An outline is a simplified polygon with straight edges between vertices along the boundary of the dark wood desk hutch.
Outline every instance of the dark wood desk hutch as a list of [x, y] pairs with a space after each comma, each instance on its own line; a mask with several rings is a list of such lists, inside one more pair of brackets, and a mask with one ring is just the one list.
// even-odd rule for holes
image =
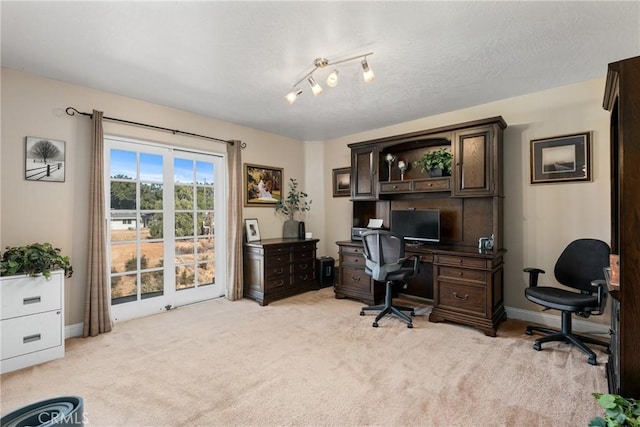
[[637, 167], [640, 163], [640, 56], [609, 64], [604, 97], [603, 107], [611, 112], [610, 127], [611, 153], [611, 241], [612, 252], [620, 257], [619, 289], [611, 290], [612, 320], [611, 354], [607, 366], [607, 372], [610, 392], [634, 399], [640, 399], [640, 354], [638, 350], [640, 343], [640, 244], [640, 172]]
[[[385, 138], [351, 144], [351, 173], [352, 227], [366, 227], [371, 218], [383, 219], [384, 226], [389, 227], [391, 210], [422, 209], [436, 209], [440, 210], [441, 230], [441, 243], [407, 247], [407, 254], [418, 254], [422, 261], [420, 273], [410, 281], [405, 293], [433, 300], [433, 309], [429, 319], [433, 322], [450, 321], [473, 326], [490, 336], [495, 336], [498, 324], [505, 316], [503, 301], [503, 205], [502, 154], [503, 134], [506, 124], [501, 116]], [[365, 273], [361, 241], [342, 241], [336, 243], [339, 247], [339, 272], [335, 292], [336, 298], [354, 298], [371, 305], [383, 298], [384, 284], [372, 281]], [[453, 152], [452, 176], [430, 178], [412, 165], [425, 151], [445, 146]], [[410, 165], [401, 181], [400, 170], [396, 167], [391, 168], [391, 176], [384, 159], [389, 152]], [[494, 250], [482, 251], [478, 249], [478, 239], [494, 234]]]

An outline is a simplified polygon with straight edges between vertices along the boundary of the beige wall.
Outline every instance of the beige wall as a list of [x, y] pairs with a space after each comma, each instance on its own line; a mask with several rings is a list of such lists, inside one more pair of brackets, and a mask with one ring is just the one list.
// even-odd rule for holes
[[[86, 252], [87, 242], [87, 205], [84, 201], [88, 195], [90, 119], [82, 116], [70, 117], [63, 112], [70, 105], [84, 112], [90, 112], [94, 109], [104, 111], [105, 115], [225, 139], [240, 139], [248, 145], [242, 153], [243, 162], [284, 168], [285, 179], [296, 177], [304, 189], [305, 173], [304, 160], [305, 146], [300, 141], [247, 128], [189, 113], [79, 86], [42, 78], [14, 70], [2, 68], [1, 83], [1, 116], [2, 122], [0, 160], [0, 247], [23, 245], [28, 243], [48, 241], [70, 256], [75, 271], [74, 276], [65, 283], [65, 324], [70, 325], [82, 322], [83, 317]], [[42, 137], [65, 141], [67, 167], [65, 183], [24, 181], [24, 145], [26, 136]], [[104, 121], [104, 133], [187, 147], [210, 152], [224, 153], [227, 148], [224, 144]], [[244, 218], [258, 218], [262, 238], [281, 237], [283, 218], [275, 214], [274, 208], [252, 207], [244, 209]]]
[[[345, 144], [501, 115], [509, 125], [504, 134], [504, 171], [505, 191], [504, 226], [505, 246], [508, 251], [505, 258], [505, 305], [512, 308], [538, 311], [539, 307], [525, 300], [523, 293], [527, 284], [522, 269], [528, 266], [537, 266], [549, 272], [542, 279], [552, 281], [555, 261], [566, 244], [576, 238], [591, 237], [610, 242], [609, 170], [609, 114], [601, 107], [605, 80], [601, 78], [595, 80], [499, 101], [471, 108], [426, 118], [329, 141], [325, 145], [325, 170], [349, 165], [349, 151]], [[592, 149], [593, 155], [592, 182], [534, 185], [529, 184], [529, 140], [593, 130]], [[349, 238], [350, 216], [345, 214], [350, 208], [349, 199], [328, 197], [325, 208], [325, 221], [332, 226], [326, 228], [325, 241], [332, 242]], [[325, 186], [331, 189], [331, 176], [324, 175]], [[606, 316], [591, 318], [602, 324], [608, 320]], [[338, 257], [335, 244], [331, 256]]]
[[[306, 229], [320, 239], [318, 255], [338, 256], [335, 242], [350, 237], [351, 203], [347, 197], [333, 198], [331, 169], [350, 166], [349, 143], [500, 115], [508, 124], [505, 134], [505, 245], [508, 251], [505, 261], [505, 303], [510, 308], [537, 311], [538, 307], [527, 302], [522, 295], [527, 280], [521, 269], [526, 266], [539, 266], [551, 273], [555, 260], [568, 241], [581, 237], [594, 237], [610, 241], [608, 114], [601, 106], [604, 78], [514, 98], [327, 141], [304, 142], [222, 122], [194, 114], [2, 68], [2, 135], [0, 155], [0, 248], [40, 241], [50, 241], [71, 256], [75, 271], [74, 277], [66, 282], [66, 325], [81, 323], [84, 295], [87, 207], [83, 201], [88, 191], [89, 119], [85, 117], [68, 117], [63, 110], [69, 105], [82, 111], [101, 110], [107, 115], [227, 139], [239, 139], [248, 144], [243, 153], [243, 162], [284, 168], [285, 180], [296, 178], [313, 201], [312, 210], [305, 214]], [[529, 181], [529, 141], [533, 139], [589, 130], [593, 131], [593, 182], [530, 186]], [[23, 178], [24, 136], [41, 136], [66, 141], [68, 169], [65, 183], [26, 182]], [[223, 144], [105, 122], [105, 133], [224, 153]], [[271, 208], [245, 207], [243, 218], [258, 218], [263, 239], [281, 236], [283, 219]], [[604, 316], [591, 318], [602, 324], [608, 319]]]

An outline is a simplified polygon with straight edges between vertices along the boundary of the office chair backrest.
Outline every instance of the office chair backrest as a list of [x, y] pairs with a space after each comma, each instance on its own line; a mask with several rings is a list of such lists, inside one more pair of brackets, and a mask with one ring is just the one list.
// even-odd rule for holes
[[610, 248], [605, 242], [594, 239], [579, 239], [570, 243], [564, 250], [558, 259], [555, 266], [554, 273], [558, 282], [566, 286], [592, 293], [596, 289], [590, 284], [594, 280], [604, 280], [604, 273], [603, 268], [609, 266], [609, 260]]
[[366, 271], [376, 280], [386, 280], [386, 275], [400, 269], [402, 263], [397, 262], [404, 257], [404, 242], [401, 237], [386, 230], [377, 230], [362, 233]]

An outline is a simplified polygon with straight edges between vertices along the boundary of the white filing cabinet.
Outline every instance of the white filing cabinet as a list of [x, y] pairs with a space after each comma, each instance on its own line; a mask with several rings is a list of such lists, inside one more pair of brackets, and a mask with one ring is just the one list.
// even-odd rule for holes
[[49, 280], [44, 277], [10, 276], [0, 278], [0, 334], [1, 338], [0, 355], [0, 372], [5, 373], [51, 360], [64, 357], [65, 346], [64, 335], [64, 315], [63, 311], [64, 293], [64, 271], [53, 271]]

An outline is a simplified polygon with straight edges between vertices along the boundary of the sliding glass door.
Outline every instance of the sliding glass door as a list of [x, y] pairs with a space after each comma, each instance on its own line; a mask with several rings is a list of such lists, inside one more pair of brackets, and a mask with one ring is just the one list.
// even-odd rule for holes
[[226, 242], [226, 211], [224, 194], [226, 173], [222, 156], [180, 150], [129, 140], [109, 137], [105, 139], [106, 164], [105, 191], [109, 233], [108, 237], [112, 312], [113, 320], [121, 320], [155, 313], [178, 306], [221, 296], [224, 292], [226, 245], [216, 245], [216, 241]]

